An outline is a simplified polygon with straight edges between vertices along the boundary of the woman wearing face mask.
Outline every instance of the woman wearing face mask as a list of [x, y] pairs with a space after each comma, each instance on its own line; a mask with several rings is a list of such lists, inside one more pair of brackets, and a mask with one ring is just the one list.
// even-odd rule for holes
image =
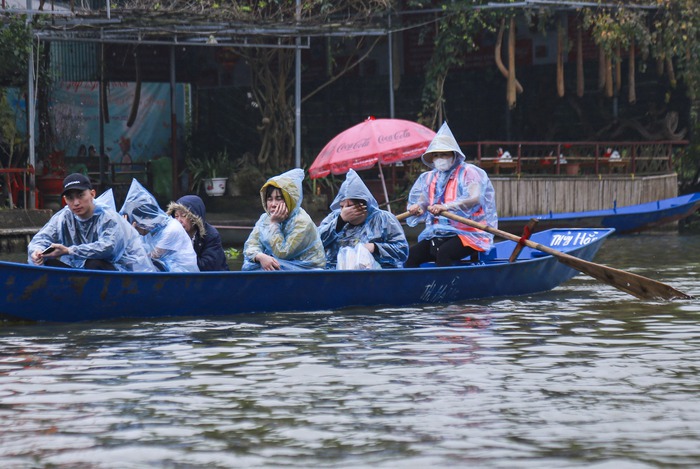
[[487, 174], [480, 168], [465, 162], [465, 157], [447, 124], [444, 123], [423, 155], [421, 160], [432, 170], [421, 174], [410, 191], [407, 210], [412, 214], [406, 221], [409, 226], [415, 226], [424, 221], [425, 228], [418, 237], [418, 243], [411, 247], [404, 267], [417, 267], [426, 262], [435, 261], [437, 266], [450, 266], [478, 251], [487, 252], [493, 247], [493, 235], [441, 216], [441, 212], [448, 211], [465, 218], [497, 228], [497, 218], [495, 192]]

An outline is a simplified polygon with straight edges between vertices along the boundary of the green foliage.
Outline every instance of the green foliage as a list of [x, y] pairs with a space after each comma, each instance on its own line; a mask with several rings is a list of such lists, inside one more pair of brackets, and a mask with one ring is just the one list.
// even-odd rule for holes
[[229, 156], [226, 149], [222, 151], [206, 155], [198, 158], [190, 157], [186, 159], [186, 165], [192, 179], [193, 191], [198, 192], [202, 182], [206, 179], [219, 178], [228, 178], [236, 168]]
[[311, 178], [308, 171], [308, 167], [304, 166], [304, 171], [305, 175], [303, 183], [304, 191], [304, 195], [311, 195], [324, 194], [328, 195], [332, 200], [333, 199], [344, 179], [338, 180], [335, 175], [331, 174], [322, 178], [314, 179]]
[[25, 23], [26, 17], [17, 15], [5, 19], [0, 30], [0, 82], [7, 84], [18, 85], [26, 83], [26, 73], [29, 55], [32, 45], [32, 40], [30, 31]]
[[[432, 57], [426, 66], [426, 81], [422, 95], [423, 108], [419, 120], [425, 125], [431, 128], [435, 127], [440, 116], [444, 102], [443, 91], [443, 86], [450, 70], [463, 65], [467, 53], [477, 50], [476, 37], [486, 31], [495, 31], [494, 13], [490, 10], [466, 9], [460, 4], [446, 4], [442, 6], [448, 14], [437, 24], [438, 30], [434, 38], [434, 49]], [[421, 40], [428, 40], [428, 35], [433, 32], [429, 29], [425, 29]], [[435, 24], [428, 27], [434, 28]]]
[[231, 247], [224, 250], [225, 255], [227, 260], [234, 260], [238, 259], [241, 254], [241, 251], [233, 247]]
[[[626, 0], [597, 0], [595, 5], [588, 1], [576, 11], [597, 44], [602, 46], [606, 53], [615, 60], [619, 60], [618, 53], [626, 57], [626, 52], [633, 40], [638, 54], [672, 64], [675, 69], [669, 79], [671, 86], [675, 86], [676, 77], [683, 80], [691, 99], [700, 98], [700, 3], [696, 0], [664, 0], [631, 2]], [[466, 4], [462, 2], [442, 2], [445, 13], [438, 24], [434, 40], [435, 48], [431, 59], [427, 66], [426, 79], [423, 95], [423, 123], [429, 126], [443, 104], [442, 85], [450, 70], [463, 64], [464, 54], [477, 48], [475, 39], [485, 31], [495, 31], [494, 27], [501, 18], [509, 18], [514, 15], [524, 15], [529, 24], [534, 24], [539, 30], [544, 31], [544, 25], [560, 11], [561, 6], [554, 3], [550, 6], [543, 5], [536, 9], [518, 8], [474, 8], [488, 3], [492, 6], [496, 3], [507, 4], [511, 1], [491, 2], [478, 0]], [[425, 0], [411, 0], [410, 4], [415, 7], [425, 6]], [[427, 36], [435, 31], [435, 25], [431, 24], [425, 28]], [[653, 8], [635, 8], [639, 6], [648, 6]], [[571, 16], [571, 10], [565, 10]]]
[[24, 151], [25, 144], [19, 129], [17, 127], [18, 116], [19, 108], [11, 106], [7, 96], [7, 89], [0, 87], [0, 151], [4, 156], [9, 168], [13, 166], [13, 159], [15, 155]]
[[242, 195], [251, 195], [258, 194], [262, 185], [266, 182], [266, 178], [257, 166], [249, 162], [243, 164], [240, 169], [236, 173], [236, 181]]

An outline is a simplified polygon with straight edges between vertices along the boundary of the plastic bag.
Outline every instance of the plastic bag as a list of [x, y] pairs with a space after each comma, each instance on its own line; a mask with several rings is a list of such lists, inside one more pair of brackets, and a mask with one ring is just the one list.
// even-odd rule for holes
[[363, 244], [359, 243], [354, 246], [355, 247], [345, 246], [340, 248], [337, 258], [337, 270], [368, 270], [381, 269], [381, 265], [377, 262], [367, 248]]

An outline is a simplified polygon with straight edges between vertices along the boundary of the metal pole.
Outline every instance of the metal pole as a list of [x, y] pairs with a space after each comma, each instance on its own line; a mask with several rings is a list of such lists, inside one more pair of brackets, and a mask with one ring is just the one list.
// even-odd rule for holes
[[[105, 87], [105, 65], [104, 63], [105, 59], [104, 42], [100, 46], [100, 58], [99, 89], [99, 110], [98, 114], [99, 120], [99, 162], [100, 182], [101, 190], [105, 190], [106, 180], [105, 173], [107, 169], [104, 166], [104, 157], [105, 153], [104, 136], [105, 113], [104, 112], [106, 104]], [[114, 179], [110, 182], [114, 183]]]
[[385, 198], [387, 205], [387, 211], [389, 211], [389, 213], [392, 213], [390, 202], [386, 186], [386, 183], [382, 168], [382, 166], [380, 162], [378, 162], [379, 172], [383, 190]]
[[[34, 69], [34, 50], [33, 43], [29, 50], [28, 71], [28, 84], [27, 101], [28, 123], [28, 141], [29, 163], [33, 168], [36, 168], [35, 141], [35, 93], [34, 82], [35, 78]], [[36, 206], [35, 185], [35, 172], [30, 175], [30, 186], [29, 205], [33, 210]], [[27, 24], [31, 29], [32, 17], [31, 12], [27, 16]], [[27, 9], [32, 9], [32, 0], [27, 0]], [[24, 209], [28, 209], [26, 202]]]
[[389, 31], [387, 36], [388, 38], [388, 52], [389, 74], [389, 82], [390, 114], [390, 118], [394, 118], [395, 116], [394, 87], [393, 82], [394, 81], [393, 58], [393, 35], [391, 31], [391, 14], [389, 14], [388, 19], [388, 27]]
[[171, 46], [170, 51], [170, 99], [171, 121], [171, 145], [172, 173], [171, 182], [173, 187], [172, 190], [172, 194], [173, 200], [177, 200], [180, 194], [180, 190], [178, 178], [179, 169], [177, 156], [177, 119], [175, 105], [176, 68], [175, 57], [175, 48]]
[[[391, 29], [391, 15], [389, 12], [388, 21], [388, 29], [389, 31], [387, 36], [388, 42], [388, 52], [389, 74], [389, 113], [391, 119], [395, 117], [394, 86], [393, 83], [394, 80], [393, 75], [393, 41]], [[381, 160], [377, 162], [380, 176], [382, 182], [382, 186], [389, 213], [392, 213], [391, 206], [386, 186], [386, 181], [383, 173]]]
[[[297, 35], [295, 42], [296, 42], [295, 55], [295, 166], [300, 169], [301, 165], [301, 47], [301, 37]], [[300, 0], [296, 0], [296, 19], [298, 23], [301, 18], [301, 5]]]

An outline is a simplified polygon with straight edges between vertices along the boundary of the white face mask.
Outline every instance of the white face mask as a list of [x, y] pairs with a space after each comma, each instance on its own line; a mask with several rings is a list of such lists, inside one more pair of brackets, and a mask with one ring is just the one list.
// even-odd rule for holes
[[435, 158], [433, 161], [434, 167], [439, 171], [443, 172], [449, 170], [452, 166], [454, 162], [454, 157], [450, 157], [446, 158]]

